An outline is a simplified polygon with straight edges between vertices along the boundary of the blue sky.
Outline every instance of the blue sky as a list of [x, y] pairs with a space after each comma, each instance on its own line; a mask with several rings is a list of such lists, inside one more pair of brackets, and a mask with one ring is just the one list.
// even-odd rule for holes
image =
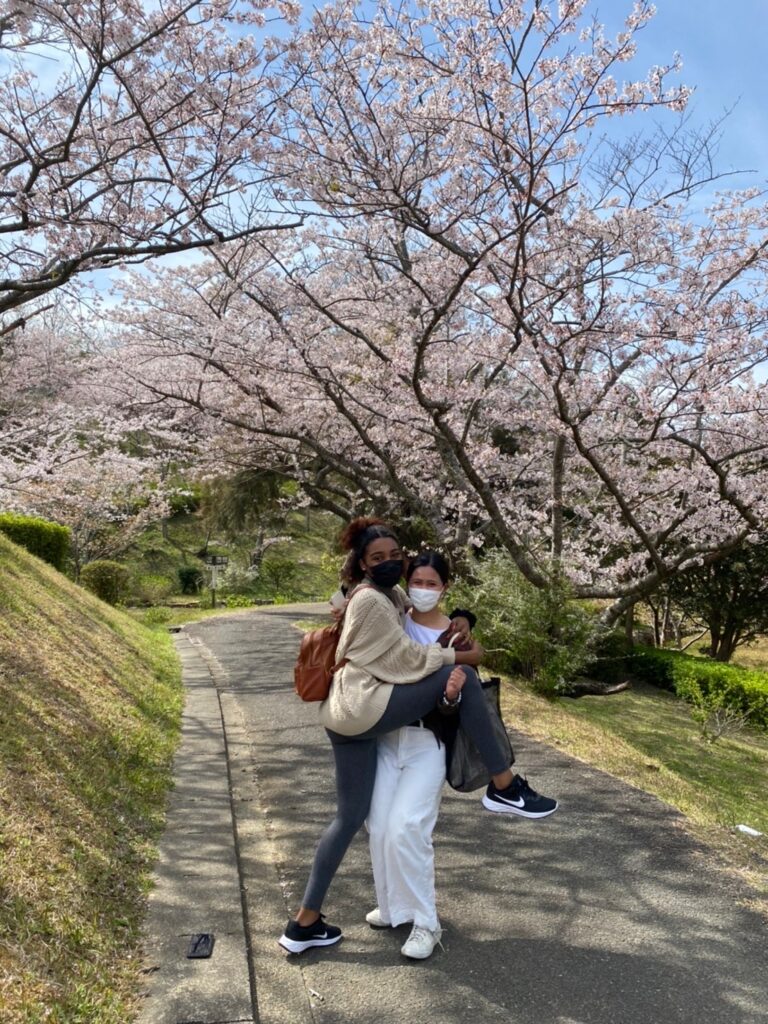
[[[763, 184], [768, 178], [768, 0], [656, 0], [657, 15], [638, 37], [637, 69], [668, 62], [674, 50], [680, 52], [684, 63], [680, 81], [696, 89], [688, 108], [695, 124], [706, 124], [721, 117], [726, 110], [735, 107], [724, 125], [718, 163], [722, 170], [747, 169], [757, 172], [748, 179], [750, 184]], [[629, 4], [629, 0], [602, 0], [591, 8], [603, 22], [616, 29]]]

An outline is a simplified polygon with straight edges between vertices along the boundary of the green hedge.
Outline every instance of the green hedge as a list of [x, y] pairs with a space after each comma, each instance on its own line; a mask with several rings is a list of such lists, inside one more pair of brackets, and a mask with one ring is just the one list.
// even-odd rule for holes
[[652, 685], [672, 691], [684, 699], [690, 699], [691, 693], [698, 689], [706, 696], [722, 697], [722, 703], [738, 712], [749, 712], [749, 724], [764, 729], [768, 729], [768, 673], [694, 657], [675, 651], [638, 646], [626, 658], [627, 666], [634, 676]]
[[65, 571], [70, 545], [70, 532], [67, 527], [39, 518], [12, 513], [0, 513], [0, 530], [15, 543], [23, 547], [32, 554], [47, 562], [60, 571]]

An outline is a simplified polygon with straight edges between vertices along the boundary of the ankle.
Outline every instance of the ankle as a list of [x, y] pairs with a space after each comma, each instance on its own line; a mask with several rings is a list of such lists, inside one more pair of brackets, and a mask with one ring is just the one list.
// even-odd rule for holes
[[314, 924], [319, 918], [321, 914], [317, 911], [308, 909], [301, 907], [295, 919], [301, 927], [308, 927]]
[[505, 789], [512, 783], [514, 775], [510, 768], [506, 770], [507, 771], [492, 776], [493, 785], [498, 789]]

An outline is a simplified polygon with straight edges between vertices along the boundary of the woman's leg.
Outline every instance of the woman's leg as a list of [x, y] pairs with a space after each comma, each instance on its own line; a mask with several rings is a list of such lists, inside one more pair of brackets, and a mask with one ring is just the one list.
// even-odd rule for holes
[[[459, 712], [460, 723], [475, 744], [489, 772], [498, 785], [504, 786], [510, 783], [513, 775], [509, 770], [508, 752], [499, 744], [493, 732], [488, 705], [476, 673], [470, 666], [461, 665], [461, 669], [466, 677]], [[417, 683], [395, 685], [385, 712], [377, 724], [358, 738], [377, 736], [406, 725], [433, 710], [444, 691], [447, 679], [456, 666], [445, 666]]]
[[402, 767], [390, 811], [384, 849], [388, 887], [389, 919], [394, 926], [409, 922], [434, 932], [439, 928], [435, 896], [434, 850], [432, 844], [432, 833], [437, 819], [445, 774], [445, 750], [428, 729], [407, 728], [400, 731], [400, 763]]
[[310, 876], [303, 899], [299, 922], [306, 925], [319, 913], [327, 891], [352, 839], [363, 824], [368, 813], [375, 781], [377, 757], [377, 742], [375, 738], [345, 737], [328, 731], [334, 753], [336, 768], [337, 808], [336, 815], [318, 843]]
[[369, 812], [366, 824], [369, 834], [369, 845], [377, 903], [382, 923], [387, 924], [392, 923], [389, 907], [389, 883], [385, 853], [388, 833], [391, 807], [396, 794], [400, 777], [402, 773], [398, 760], [399, 739], [403, 730], [398, 730], [378, 738], [377, 744], [377, 755], [376, 778]]

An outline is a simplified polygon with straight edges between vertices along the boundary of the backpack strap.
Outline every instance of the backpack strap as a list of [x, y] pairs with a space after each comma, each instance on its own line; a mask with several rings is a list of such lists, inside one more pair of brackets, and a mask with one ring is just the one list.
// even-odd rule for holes
[[[358, 592], [363, 589], [378, 589], [371, 584], [366, 584], [362, 583], [356, 587], [348, 599], [348, 604]], [[344, 667], [349, 661], [349, 659], [345, 658], [331, 666], [333, 675], [339, 669]], [[342, 617], [338, 620], [340, 626], [342, 622], [346, 611], [346, 607]]]

